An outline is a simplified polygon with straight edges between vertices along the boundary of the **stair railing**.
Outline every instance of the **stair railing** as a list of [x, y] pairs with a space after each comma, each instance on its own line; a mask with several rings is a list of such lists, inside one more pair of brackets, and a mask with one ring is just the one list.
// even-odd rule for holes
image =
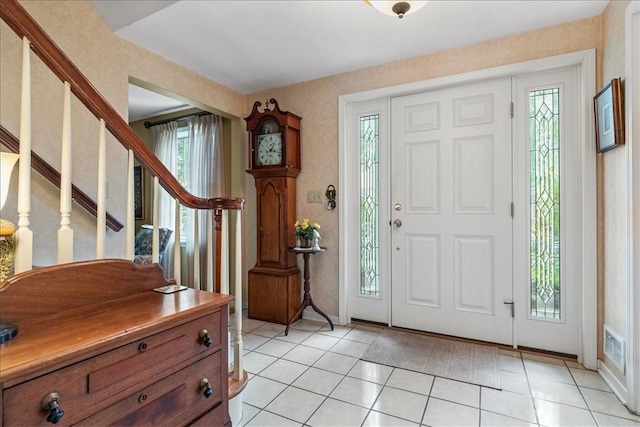
[[[31, 156], [32, 162], [31, 167], [56, 187], [60, 189], [61, 181], [60, 173], [38, 155], [32, 152]], [[97, 216], [97, 205], [95, 201], [83, 191], [79, 188], [72, 184], [72, 200], [93, 216]], [[4, 127], [0, 125], [0, 144], [4, 145], [10, 152], [16, 153], [20, 153], [20, 144], [18, 138], [16, 137]], [[106, 217], [106, 224], [108, 228], [115, 232], [119, 232], [124, 226], [116, 217], [107, 212]]]
[[[128, 150], [128, 168], [126, 236], [126, 258], [134, 259], [134, 158], [154, 177], [154, 219], [158, 217], [157, 195], [161, 186], [175, 200], [176, 206], [180, 205], [196, 210], [207, 210], [210, 219], [216, 217], [216, 232], [210, 220], [207, 232], [209, 242], [216, 241], [216, 246], [222, 248], [213, 261], [212, 244], [208, 244], [207, 263], [216, 264], [218, 273], [215, 285], [212, 276], [193, 286], [206, 290], [222, 290], [228, 293], [229, 273], [228, 269], [229, 251], [227, 232], [228, 211], [236, 211], [236, 222], [233, 234], [235, 238], [235, 294], [236, 308], [235, 313], [236, 333], [234, 347], [234, 366], [233, 379], [243, 380], [242, 303], [241, 213], [245, 200], [238, 198], [200, 198], [188, 192], [137, 135], [129, 125], [104, 98], [64, 53], [16, 0], [1, 0], [0, 5], [0, 17], [23, 41], [21, 110], [20, 117], [20, 156], [18, 194], [18, 228], [15, 233], [16, 247], [15, 273], [32, 269], [33, 255], [33, 233], [30, 227], [31, 167], [31, 90], [30, 51], [34, 52], [40, 59], [64, 84], [65, 88], [60, 180], [61, 184], [60, 208], [61, 216], [59, 233], [58, 262], [72, 262], [73, 246], [73, 232], [70, 219], [71, 207], [71, 122], [69, 102], [72, 93], [99, 121], [98, 177], [96, 254], [98, 259], [104, 257], [106, 226], [106, 151], [105, 147], [106, 131], [110, 132], [121, 145]], [[159, 225], [154, 223], [152, 261], [159, 262]], [[180, 265], [179, 244], [175, 244], [175, 264]], [[178, 210], [176, 209], [176, 231], [179, 235]], [[179, 266], [175, 280], [180, 285]]]

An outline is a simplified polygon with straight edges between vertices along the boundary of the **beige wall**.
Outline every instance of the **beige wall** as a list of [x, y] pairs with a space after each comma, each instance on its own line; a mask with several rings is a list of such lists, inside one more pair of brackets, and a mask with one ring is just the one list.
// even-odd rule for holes
[[[254, 94], [248, 97], [247, 110], [254, 101], [272, 97], [277, 99], [281, 108], [301, 116], [302, 170], [297, 181], [297, 216], [316, 219], [322, 226], [322, 244], [330, 248], [327, 252], [314, 258], [311, 263], [314, 301], [329, 314], [338, 315], [338, 214], [341, 207], [332, 212], [325, 210], [322, 204], [306, 204], [307, 190], [324, 190], [330, 184], [335, 184], [338, 194], [342, 190], [338, 178], [338, 97], [347, 94], [488, 68], [561, 54], [600, 47], [601, 29], [600, 16], [566, 24], [415, 58], [298, 84], [274, 90]], [[255, 195], [253, 179], [248, 178], [246, 192], [248, 200], [253, 202]], [[255, 264], [255, 249], [249, 252], [249, 265]], [[255, 215], [255, 209], [250, 209], [248, 214]], [[255, 234], [255, 227], [248, 231]]]
[[[627, 202], [628, 174], [627, 167], [630, 145], [626, 145], [598, 155], [601, 166], [599, 170], [601, 185], [599, 189], [602, 205], [600, 223], [602, 281], [603, 298], [602, 303], [604, 310], [601, 317], [601, 322], [609, 327], [622, 338], [627, 336], [626, 320], [627, 312], [627, 252], [626, 243], [628, 234], [627, 223]], [[602, 88], [615, 77], [622, 77], [624, 86], [625, 62], [625, 10], [630, 3], [626, 1], [610, 1], [602, 16], [602, 77], [597, 87]], [[624, 382], [624, 375], [601, 353], [599, 358]], [[602, 342], [602, 328], [600, 328], [599, 341]]]
[[[227, 117], [238, 122], [245, 112], [247, 97], [116, 36], [98, 14], [90, 1], [25, 1], [21, 3], [115, 109], [127, 119], [128, 85], [131, 78], [165, 90], [182, 99], [188, 100], [194, 105], [224, 112]], [[60, 163], [58, 148], [61, 132], [63, 85], [32, 54], [33, 106], [33, 150], [59, 170]], [[5, 23], [1, 23], [0, 35], [0, 123], [11, 132], [18, 136], [21, 57], [21, 42]], [[73, 182], [92, 197], [96, 194], [98, 122], [74, 99], [72, 103], [73, 129]], [[32, 227], [34, 231], [35, 264], [47, 265], [55, 262], [57, 245], [53, 237], [59, 221], [57, 191], [34, 174], [32, 205]], [[110, 136], [107, 142], [108, 170], [108, 211], [124, 223], [125, 204], [126, 151]], [[95, 220], [75, 205], [72, 216], [75, 232], [75, 260], [95, 258]], [[116, 233], [109, 231], [107, 245], [107, 257], [124, 256], [124, 232]], [[11, 220], [17, 221], [14, 196], [2, 213]], [[236, 150], [242, 150], [243, 136], [235, 131]]]

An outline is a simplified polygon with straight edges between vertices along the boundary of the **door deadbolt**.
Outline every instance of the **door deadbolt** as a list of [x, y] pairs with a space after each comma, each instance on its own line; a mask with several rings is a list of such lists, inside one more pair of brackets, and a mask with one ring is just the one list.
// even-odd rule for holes
[[401, 211], [402, 209], [402, 205], [400, 203], [396, 203], [394, 206], [394, 210], [397, 211]]

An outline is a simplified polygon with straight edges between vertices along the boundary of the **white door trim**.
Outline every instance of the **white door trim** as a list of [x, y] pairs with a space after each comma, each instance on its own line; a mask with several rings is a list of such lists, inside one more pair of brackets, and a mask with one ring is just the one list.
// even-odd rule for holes
[[582, 237], [581, 270], [582, 300], [581, 323], [582, 331], [579, 359], [587, 369], [597, 369], [597, 328], [596, 279], [597, 275], [596, 230], [596, 159], [593, 123], [593, 104], [592, 99], [595, 94], [595, 49], [590, 49], [572, 53], [450, 76], [339, 96], [339, 180], [341, 187], [339, 194], [339, 254], [339, 323], [344, 324], [350, 322], [348, 284], [358, 283], [360, 273], [349, 267], [360, 263], [353, 263], [353, 258], [358, 256], [359, 248], [353, 247], [357, 242], [349, 242], [346, 238], [351, 227], [349, 218], [358, 217], [358, 213], [351, 202], [358, 199], [357, 189], [352, 184], [357, 177], [357, 171], [350, 169], [357, 147], [349, 146], [348, 141], [349, 121], [349, 105], [354, 103], [421, 92], [458, 84], [499, 77], [504, 77], [573, 65], [580, 65], [580, 77], [582, 106], [580, 128], [583, 132], [581, 149], [582, 171], [582, 216], [581, 221]]
[[628, 190], [627, 205], [629, 238], [627, 244], [627, 255], [628, 281], [627, 292], [628, 296], [627, 319], [627, 352], [626, 357], [627, 365], [626, 369], [627, 387], [627, 406], [632, 412], [640, 413], [640, 357], [637, 353], [640, 346], [640, 45], [638, 41], [640, 34], [640, 0], [635, 0], [630, 3], [625, 12], [625, 75], [626, 142], [628, 153]]

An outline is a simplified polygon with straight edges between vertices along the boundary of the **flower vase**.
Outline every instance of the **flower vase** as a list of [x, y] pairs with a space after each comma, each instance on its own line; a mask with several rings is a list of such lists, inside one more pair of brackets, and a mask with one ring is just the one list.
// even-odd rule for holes
[[9, 221], [0, 218], [0, 283], [4, 282], [12, 273], [15, 254], [15, 247], [14, 232], [15, 228], [14, 224]]
[[299, 243], [299, 247], [302, 248], [306, 249], [311, 248], [313, 243], [313, 239], [311, 238], [298, 237]]

